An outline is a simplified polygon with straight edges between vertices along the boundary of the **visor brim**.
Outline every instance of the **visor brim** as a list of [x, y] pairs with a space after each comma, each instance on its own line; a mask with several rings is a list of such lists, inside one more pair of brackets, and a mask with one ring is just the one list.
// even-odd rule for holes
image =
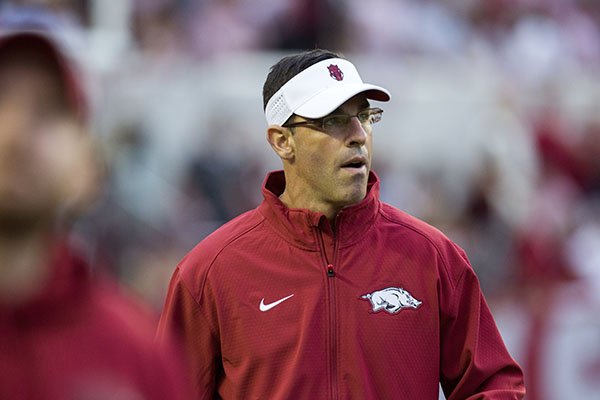
[[329, 114], [353, 97], [363, 92], [368, 99], [385, 102], [389, 101], [391, 97], [390, 93], [384, 88], [374, 85], [362, 83], [360, 84], [352, 84], [341, 86], [330, 87], [317, 94], [295, 110], [293, 113], [302, 117], [312, 119], [321, 118]]

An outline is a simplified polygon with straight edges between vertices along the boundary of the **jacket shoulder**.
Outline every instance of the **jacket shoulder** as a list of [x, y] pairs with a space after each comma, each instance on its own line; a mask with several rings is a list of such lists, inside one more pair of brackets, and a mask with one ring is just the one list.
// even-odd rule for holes
[[382, 203], [381, 211], [381, 215], [386, 222], [392, 226], [394, 230], [399, 230], [405, 235], [405, 239], [415, 244], [417, 248], [425, 249], [423, 251], [428, 251], [439, 259], [444, 272], [450, 280], [451, 283], [454, 287], [466, 270], [472, 270], [469, 260], [464, 250], [450, 239], [440, 230], [424, 221], [417, 218], [386, 203]]

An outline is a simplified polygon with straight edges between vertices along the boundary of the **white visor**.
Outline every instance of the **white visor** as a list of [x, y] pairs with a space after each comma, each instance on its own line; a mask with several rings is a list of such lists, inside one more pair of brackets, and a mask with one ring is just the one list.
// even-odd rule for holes
[[391, 97], [390, 93], [385, 89], [375, 85], [363, 83], [354, 65], [345, 59], [331, 58], [319, 62], [302, 71], [287, 82], [269, 99], [265, 110], [266, 120], [269, 125], [282, 125], [294, 114], [310, 119], [320, 118], [329, 114], [355, 95], [365, 92], [366, 98], [381, 101], [389, 101]]

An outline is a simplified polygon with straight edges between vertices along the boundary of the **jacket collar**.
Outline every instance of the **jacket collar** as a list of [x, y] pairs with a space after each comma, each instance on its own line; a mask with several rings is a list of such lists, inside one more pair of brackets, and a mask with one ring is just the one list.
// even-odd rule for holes
[[263, 191], [264, 200], [259, 207], [260, 211], [279, 234], [289, 241], [300, 247], [313, 250], [317, 248], [318, 234], [335, 239], [339, 248], [351, 245], [363, 238], [366, 231], [372, 227], [372, 223], [379, 210], [379, 179], [375, 173], [371, 172], [368, 179], [367, 194], [362, 201], [354, 205], [346, 207], [339, 212], [336, 218], [335, 233], [332, 229], [330, 224], [324, 214], [306, 209], [290, 209], [278, 198], [285, 190], [285, 176], [283, 171], [275, 171], [268, 174], [263, 184]]

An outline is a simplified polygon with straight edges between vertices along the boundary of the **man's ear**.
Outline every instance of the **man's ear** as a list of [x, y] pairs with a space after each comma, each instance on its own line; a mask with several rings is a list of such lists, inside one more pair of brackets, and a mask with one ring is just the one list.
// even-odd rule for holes
[[291, 129], [282, 127], [278, 125], [270, 125], [267, 129], [267, 140], [273, 149], [279, 156], [282, 160], [293, 161], [295, 154], [295, 141]]

